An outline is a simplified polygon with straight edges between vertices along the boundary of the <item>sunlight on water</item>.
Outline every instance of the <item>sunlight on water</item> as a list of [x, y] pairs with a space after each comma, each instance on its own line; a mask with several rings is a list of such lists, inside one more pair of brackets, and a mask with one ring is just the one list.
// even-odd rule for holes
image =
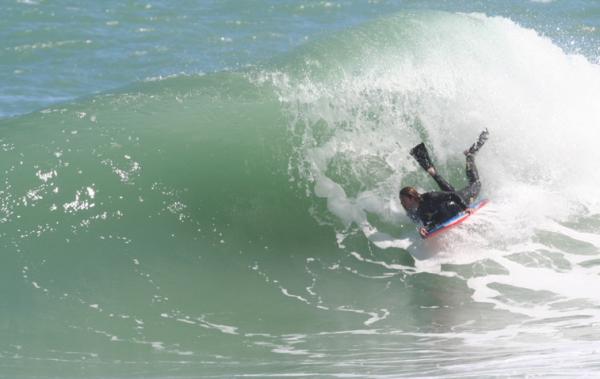
[[[0, 56], [9, 68], [0, 74], [7, 89], [0, 99], [0, 122], [0, 243], [3, 310], [0, 314], [0, 378], [350, 377], [371, 378], [424, 377], [589, 376], [600, 370], [599, 326], [600, 220], [598, 153], [600, 73], [595, 57], [595, 21], [558, 2], [507, 2], [475, 6], [454, 2], [332, 2], [186, 3], [180, 11], [167, 2], [108, 2], [79, 8], [62, 2], [16, 1], [6, 6], [8, 27], [1, 31]], [[434, 185], [408, 154], [411, 147], [424, 140], [440, 172], [457, 186], [465, 183], [463, 151], [486, 126], [491, 136], [476, 158], [489, 204], [459, 227], [428, 241], [421, 240], [397, 199], [398, 189], [407, 184], [433, 191]], [[453, 12], [416, 10], [442, 7]]]

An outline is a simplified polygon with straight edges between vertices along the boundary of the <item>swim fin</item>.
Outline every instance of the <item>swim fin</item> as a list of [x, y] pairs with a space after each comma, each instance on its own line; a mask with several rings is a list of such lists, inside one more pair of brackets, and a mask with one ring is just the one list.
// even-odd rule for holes
[[420, 143], [411, 149], [410, 152], [411, 156], [413, 156], [424, 170], [427, 170], [433, 166], [426, 147], [425, 147], [424, 143]]
[[465, 155], [471, 155], [477, 153], [480, 148], [484, 145], [488, 138], [489, 134], [489, 132], [487, 128], [481, 132], [478, 138], [477, 142], [474, 143], [469, 149], [465, 151]]

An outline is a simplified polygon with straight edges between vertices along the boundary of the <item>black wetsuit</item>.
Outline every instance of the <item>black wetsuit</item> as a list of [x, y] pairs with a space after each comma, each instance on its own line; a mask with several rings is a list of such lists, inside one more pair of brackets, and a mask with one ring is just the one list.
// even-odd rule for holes
[[417, 210], [408, 214], [412, 219], [418, 222], [419, 221], [427, 228], [440, 224], [466, 209], [476, 199], [480, 192], [481, 186], [473, 154], [468, 154], [466, 160], [466, 173], [469, 183], [464, 189], [458, 191], [437, 173], [433, 177], [436, 182], [442, 191], [436, 191], [424, 193], [421, 197], [421, 201]]

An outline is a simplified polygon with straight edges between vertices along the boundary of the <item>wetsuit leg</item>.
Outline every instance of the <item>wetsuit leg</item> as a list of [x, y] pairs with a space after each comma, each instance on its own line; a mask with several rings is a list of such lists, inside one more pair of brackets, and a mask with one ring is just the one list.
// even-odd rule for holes
[[465, 188], [457, 191], [460, 197], [464, 200], [467, 205], [472, 203], [478, 196], [481, 188], [481, 184], [478, 173], [477, 168], [475, 164], [474, 158], [474, 154], [468, 154], [466, 158], [466, 175], [468, 179], [469, 183]]
[[442, 177], [436, 172], [436, 174], [432, 176], [442, 191], [452, 192], [456, 192], [455, 191], [454, 187], [450, 184]]

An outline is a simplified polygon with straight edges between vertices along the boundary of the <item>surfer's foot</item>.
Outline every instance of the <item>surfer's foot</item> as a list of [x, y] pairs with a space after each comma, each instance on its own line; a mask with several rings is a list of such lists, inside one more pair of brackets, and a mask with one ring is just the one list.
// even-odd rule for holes
[[467, 156], [476, 154], [480, 148], [484, 145], [488, 138], [489, 134], [489, 132], [487, 128], [481, 132], [476, 143], [475, 143], [468, 149], [463, 152]]

